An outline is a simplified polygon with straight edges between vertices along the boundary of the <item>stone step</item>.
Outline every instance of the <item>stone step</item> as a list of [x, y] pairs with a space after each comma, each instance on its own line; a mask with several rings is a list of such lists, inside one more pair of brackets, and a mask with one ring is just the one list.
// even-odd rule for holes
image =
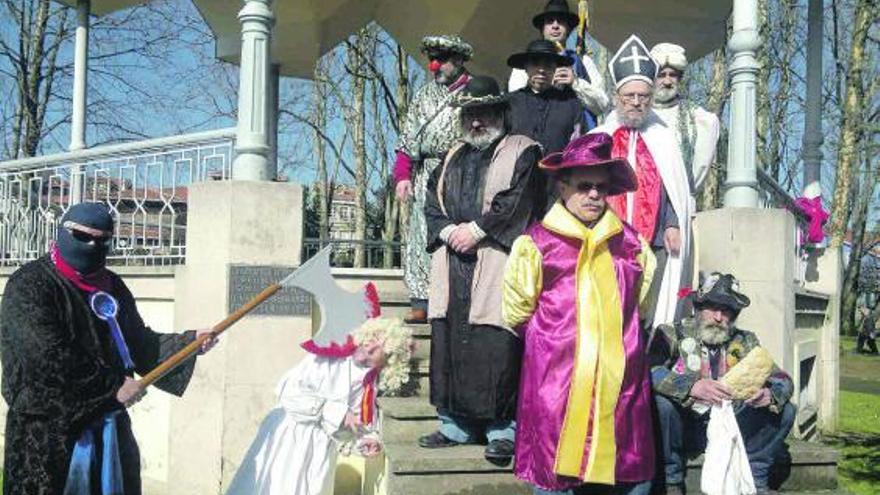
[[[787, 442], [789, 446], [789, 453], [791, 457], [789, 464], [778, 463], [771, 474], [770, 486], [779, 486], [786, 492], [791, 492], [815, 490], [838, 490], [837, 475], [837, 464], [840, 454], [833, 448], [817, 442], [808, 442], [790, 439]], [[699, 493], [701, 470], [703, 463], [703, 455], [689, 461], [686, 483], [690, 493]]]
[[425, 397], [380, 397], [377, 402], [382, 421], [382, 439], [388, 443], [407, 443], [414, 445], [420, 436], [431, 433], [437, 429], [439, 425], [435, 408], [429, 404]]

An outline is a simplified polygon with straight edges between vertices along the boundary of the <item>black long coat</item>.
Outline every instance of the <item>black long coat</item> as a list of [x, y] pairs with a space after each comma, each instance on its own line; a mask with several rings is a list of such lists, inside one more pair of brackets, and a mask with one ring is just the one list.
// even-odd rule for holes
[[[516, 410], [522, 343], [520, 339], [507, 330], [489, 325], [471, 325], [467, 319], [470, 312], [472, 282], [477, 261], [476, 255], [460, 254], [450, 249], [448, 253], [449, 271], [449, 303], [446, 318], [431, 320], [432, 334], [430, 370], [430, 403], [452, 416], [476, 420], [509, 420], [514, 418]], [[437, 192], [443, 167], [436, 167], [429, 180], [425, 211], [428, 229], [428, 251], [433, 252], [443, 244], [438, 235], [445, 227], [473, 221], [487, 234], [483, 241], [508, 252], [514, 240], [523, 233], [533, 215], [536, 202], [540, 200], [541, 192], [535, 179], [538, 173], [535, 164], [540, 157], [540, 148], [536, 145], [526, 148], [516, 161], [510, 187], [493, 196], [490, 210], [483, 214], [482, 207], [486, 178], [495, 149], [497, 142], [482, 152], [469, 145], [463, 146], [450, 160], [444, 176], [444, 214]]]
[[[114, 398], [127, 373], [111, 340], [108, 325], [92, 313], [85, 294], [58, 274], [48, 255], [23, 266], [11, 276], [6, 286], [0, 310], [0, 357], [2, 361], [2, 394], [9, 407], [6, 425], [3, 488], [3, 495], [59, 495], [63, 491], [74, 444], [85, 428], [111, 411], [124, 407]], [[138, 373], [143, 374], [194, 339], [194, 332], [179, 334], [159, 334], [145, 326], [137, 310], [133, 296], [120, 278], [111, 273], [111, 293], [120, 302], [118, 320]], [[132, 434], [129, 416], [123, 411], [118, 418], [118, 435], [126, 495], [140, 494], [140, 464], [138, 447]], [[160, 388], [176, 395], [182, 394], [191, 376], [195, 360], [191, 360], [155, 384]]]

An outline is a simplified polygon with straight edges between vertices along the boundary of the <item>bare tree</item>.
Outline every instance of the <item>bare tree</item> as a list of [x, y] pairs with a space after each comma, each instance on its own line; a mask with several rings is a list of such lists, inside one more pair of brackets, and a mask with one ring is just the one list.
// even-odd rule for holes
[[864, 100], [865, 92], [863, 74], [870, 59], [867, 55], [866, 44], [869, 29], [876, 20], [879, 7], [875, 0], [858, 0], [854, 8], [853, 29], [849, 53], [848, 68], [846, 72], [846, 87], [841, 118], [837, 153], [836, 180], [831, 211], [831, 220], [828, 227], [831, 247], [842, 246], [848, 226], [853, 193], [852, 180], [853, 172], [859, 156], [859, 146], [864, 136], [864, 128], [862, 124], [864, 117]]

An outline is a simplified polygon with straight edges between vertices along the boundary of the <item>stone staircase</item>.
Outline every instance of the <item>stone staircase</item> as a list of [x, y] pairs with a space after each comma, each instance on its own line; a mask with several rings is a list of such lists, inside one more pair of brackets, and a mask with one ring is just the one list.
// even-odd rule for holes
[[[428, 403], [428, 373], [430, 350], [430, 330], [428, 325], [411, 325], [418, 347], [412, 364], [410, 384], [402, 397], [379, 397], [378, 404], [385, 447], [385, 485], [387, 495], [515, 495], [532, 493], [530, 488], [513, 477], [511, 467], [500, 468], [483, 459], [483, 446], [478, 445], [436, 449], [422, 449], [417, 444], [418, 437], [433, 431], [438, 427], [435, 409]], [[837, 490], [837, 452], [820, 444], [796, 441], [790, 441], [791, 461], [774, 476], [784, 492], [828, 495], [845, 492]], [[689, 493], [698, 494], [702, 461], [700, 457], [689, 461], [687, 484]], [[383, 302], [383, 313], [387, 315], [402, 315], [406, 309], [406, 302]]]

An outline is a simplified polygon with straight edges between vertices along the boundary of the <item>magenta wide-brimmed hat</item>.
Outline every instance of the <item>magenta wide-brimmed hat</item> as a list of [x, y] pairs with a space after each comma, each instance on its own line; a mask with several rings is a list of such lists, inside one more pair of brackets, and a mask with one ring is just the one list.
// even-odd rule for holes
[[545, 171], [552, 174], [561, 170], [575, 168], [604, 166], [609, 172], [609, 196], [637, 190], [638, 185], [637, 179], [634, 172], [625, 158], [611, 158], [613, 141], [610, 135], [603, 133], [592, 133], [580, 137], [570, 142], [562, 152], [551, 153], [539, 162], [539, 167]]

